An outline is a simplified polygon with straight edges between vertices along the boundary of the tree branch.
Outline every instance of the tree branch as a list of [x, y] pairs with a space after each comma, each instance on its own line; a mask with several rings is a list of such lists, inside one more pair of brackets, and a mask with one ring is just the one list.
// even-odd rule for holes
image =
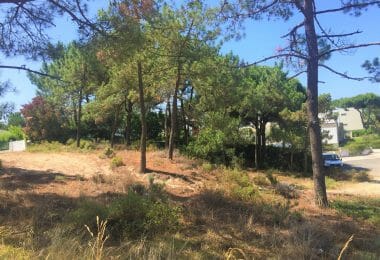
[[253, 63], [247, 64], [240, 66], [241, 67], [246, 67], [253, 66], [258, 64], [272, 59], [276, 59], [284, 57], [293, 57], [305, 60], [309, 60], [308, 59], [306, 56], [294, 54], [288, 53], [283, 53], [285, 54], [280, 54], [267, 57], [263, 59], [257, 61]]
[[320, 64], [317, 66], [322, 67], [328, 70], [333, 73], [338, 75], [344, 78], [352, 80], [361, 81], [369, 77], [353, 77], [349, 76], [345, 73], [342, 73], [335, 70], [328, 66], [323, 64]]
[[360, 31], [358, 30], [350, 33], [340, 34], [329, 34], [319, 35], [316, 37], [321, 38], [327, 37], [329, 38], [342, 37], [346, 37], [351, 36], [353, 35], [362, 33], [364, 31]]
[[12, 69], [21, 70], [36, 74], [42, 76], [47, 77], [57, 80], [64, 82], [63, 81], [60, 77], [48, 74], [38, 71], [30, 69], [23, 65], [21, 66], [16, 66], [0, 65], [0, 69]]
[[367, 43], [355, 45], [344, 46], [339, 48], [331, 49], [324, 52], [319, 55], [318, 58], [320, 58], [324, 56], [328, 55], [334, 52], [337, 52], [350, 49], [354, 49], [359, 48], [373, 46], [380, 46], [380, 42], [376, 42], [372, 43]]
[[301, 71], [295, 74], [288, 78], [288, 79], [292, 79], [297, 77], [302, 74], [307, 72], [307, 70], [302, 70], [304, 71]]
[[352, 4], [346, 5], [339, 8], [331, 9], [329, 9], [318, 11], [315, 12], [316, 15], [321, 14], [335, 12], [344, 11], [353, 8], [363, 8], [371, 5], [380, 4], [380, 1], [373, 1], [366, 3], [362, 3]]

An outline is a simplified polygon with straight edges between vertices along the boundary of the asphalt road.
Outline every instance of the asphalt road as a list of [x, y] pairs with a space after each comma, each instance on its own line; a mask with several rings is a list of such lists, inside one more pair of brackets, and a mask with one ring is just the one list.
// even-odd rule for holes
[[343, 159], [344, 164], [351, 167], [368, 169], [375, 180], [380, 180], [380, 150], [375, 150], [372, 154], [365, 156], [345, 157]]

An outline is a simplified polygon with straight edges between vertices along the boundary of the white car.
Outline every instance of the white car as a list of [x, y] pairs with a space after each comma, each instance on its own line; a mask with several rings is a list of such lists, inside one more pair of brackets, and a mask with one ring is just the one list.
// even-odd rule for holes
[[336, 154], [334, 153], [323, 153], [323, 158], [324, 166], [327, 167], [342, 167], [343, 165], [342, 159]]

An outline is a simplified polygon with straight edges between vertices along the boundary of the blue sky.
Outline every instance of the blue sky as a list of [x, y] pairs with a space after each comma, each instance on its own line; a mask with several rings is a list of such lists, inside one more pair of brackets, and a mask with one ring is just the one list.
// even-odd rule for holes
[[[265, 20], [259, 21], [247, 21], [245, 24], [245, 37], [238, 41], [231, 40], [223, 45], [222, 52], [232, 52], [238, 55], [247, 62], [253, 62], [260, 59], [274, 54], [277, 47], [284, 46], [285, 42], [281, 38], [292, 26], [300, 21], [298, 15], [286, 22], [281, 20], [269, 21]], [[378, 8], [372, 8], [359, 17], [354, 17], [347, 14], [327, 14], [320, 17], [320, 22], [324, 25], [326, 29], [331, 29], [335, 33], [347, 33], [358, 30], [364, 31], [363, 33], [354, 37], [349, 38], [351, 43], [380, 42], [380, 17]], [[342, 78], [323, 69], [320, 69], [320, 80], [326, 83], [318, 85], [320, 93], [331, 93], [333, 99], [352, 96], [362, 93], [372, 92], [380, 95], [380, 84], [375, 84], [368, 81], [353, 81]], [[343, 54], [335, 54], [325, 63], [329, 66], [341, 72], [346, 72], [350, 75], [358, 77], [368, 76], [366, 72], [361, 66], [365, 60], [380, 56], [380, 46], [365, 48]], [[4, 81], [9, 79], [13, 85], [18, 91], [14, 94], [8, 94], [3, 100], [15, 102], [17, 108], [31, 100], [35, 94], [35, 88], [28, 80], [25, 72], [13, 70], [0, 70], [0, 80]], [[68, 42], [76, 37], [76, 30], [72, 25], [69, 19], [63, 18], [57, 19], [57, 26], [49, 31], [53, 39]], [[0, 56], [1, 65], [20, 65], [25, 64], [30, 68], [38, 70], [40, 67], [40, 62], [34, 62], [26, 61], [21, 57], [11, 59], [5, 58]], [[332, 7], [334, 3], [338, 3], [341, 1], [316, 1], [325, 5], [318, 8], [319, 10]], [[96, 1], [92, 13], [104, 1]], [[299, 76], [300, 81], [305, 84], [305, 76]], [[271, 65], [275, 62], [267, 62], [266, 65]], [[293, 74], [290, 70], [289, 75]]]

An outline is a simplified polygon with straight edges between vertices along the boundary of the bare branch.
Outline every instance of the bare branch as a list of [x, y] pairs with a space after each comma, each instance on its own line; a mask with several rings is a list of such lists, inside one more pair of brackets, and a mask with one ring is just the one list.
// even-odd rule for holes
[[36, 74], [42, 76], [51, 78], [56, 80], [63, 81], [60, 77], [53, 75], [47, 74], [39, 71], [33, 70], [24, 66], [25, 65], [20, 66], [16, 66], [0, 65], [0, 69], [12, 69], [21, 70]]
[[304, 26], [304, 22], [302, 22], [292, 28], [288, 33], [282, 36], [281, 37], [281, 38], [285, 38], [291, 35], [295, 34], [298, 29]]
[[349, 76], [345, 73], [342, 73], [335, 70], [328, 66], [323, 64], [319, 64], [319, 67], [322, 67], [328, 70], [333, 73], [338, 75], [344, 78], [352, 80], [361, 81], [369, 77], [353, 77]]
[[245, 64], [239, 67], [247, 67], [256, 65], [264, 62], [269, 60], [281, 58], [286, 57], [293, 57], [305, 60], [309, 60], [308, 59], [306, 56], [300, 55], [289, 53], [283, 53], [285, 54], [280, 54], [267, 57], [263, 59], [257, 61], [253, 63], [247, 64]]
[[331, 9], [329, 9], [318, 11], [315, 12], [316, 15], [320, 14], [336, 12], [344, 11], [353, 8], [363, 8], [371, 5], [380, 4], [380, 1], [373, 1], [366, 3], [362, 3], [352, 4], [346, 5], [339, 8]]
[[307, 70], [302, 70], [304, 71], [301, 71], [295, 74], [288, 78], [288, 79], [292, 79], [297, 77], [302, 74], [307, 72]]
[[[106, 35], [107, 34], [94, 23], [88, 20], [89, 19], [85, 16], [83, 11], [81, 7], [79, 6], [77, 6], [82, 17], [82, 19], [76, 14], [66, 6], [63, 4], [61, 4], [59, 0], [48, 0], [50, 3], [56, 6], [69, 15], [72, 19], [74, 21], [80, 25], [81, 26], [86, 26], [99, 33], [102, 35]], [[78, 2], [77, 2], [78, 4], [80, 3]]]
[[364, 31], [360, 31], [358, 30], [350, 33], [334, 34], [329, 34], [319, 35], [316, 37], [321, 38], [327, 37], [329, 38], [344, 37], [352, 36], [353, 35], [362, 33]]
[[353, 45], [345, 46], [333, 49], [328, 50], [320, 54], [319, 57], [320, 58], [324, 56], [328, 55], [334, 52], [344, 51], [344, 50], [360, 48], [372, 46], [380, 46], [380, 42], [376, 42], [372, 43], [368, 43]]

